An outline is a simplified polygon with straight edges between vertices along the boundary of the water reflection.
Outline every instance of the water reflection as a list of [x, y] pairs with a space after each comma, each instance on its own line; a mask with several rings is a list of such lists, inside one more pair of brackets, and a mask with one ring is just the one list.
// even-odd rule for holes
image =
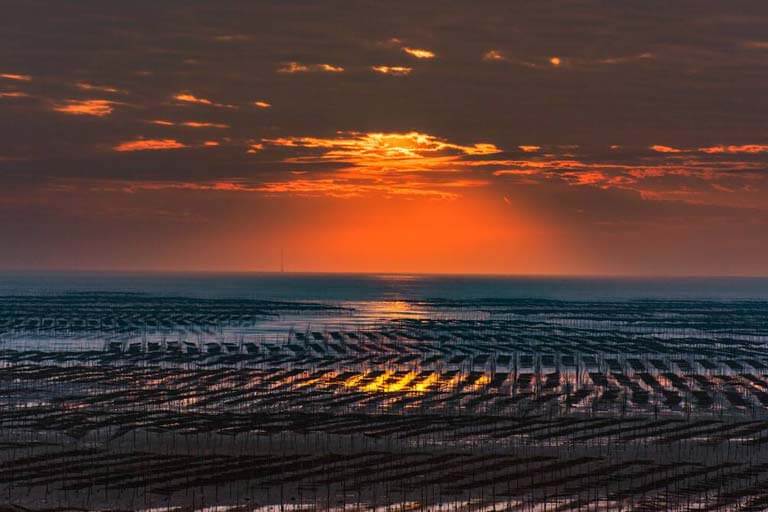
[[415, 304], [402, 300], [394, 300], [392, 301], [374, 301], [351, 303], [350, 305], [359, 311], [358, 315], [374, 321], [379, 320], [402, 319], [406, 318], [415, 319], [426, 318], [426, 309]]

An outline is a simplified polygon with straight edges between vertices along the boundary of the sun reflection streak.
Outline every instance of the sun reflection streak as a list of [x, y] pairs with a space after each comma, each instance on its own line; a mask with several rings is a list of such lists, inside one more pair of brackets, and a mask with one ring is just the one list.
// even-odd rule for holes
[[373, 317], [385, 319], [416, 318], [423, 318], [423, 311], [408, 301], [398, 300], [391, 300], [389, 301], [374, 301], [356, 304], [363, 312]]
[[420, 393], [429, 391], [431, 387], [438, 384], [439, 380], [439, 375], [437, 372], [433, 372], [428, 376], [424, 379], [417, 383], [412, 387], [412, 390]]
[[383, 389], [385, 384], [394, 374], [394, 371], [388, 370], [376, 378], [370, 383], [366, 385], [361, 388], [362, 391], [371, 392], [379, 391]]
[[401, 391], [408, 386], [418, 375], [416, 371], [411, 371], [392, 384], [386, 385], [383, 387], [383, 391], [388, 392], [396, 392]]
[[491, 378], [488, 374], [484, 374], [478, 378], [472, 385], [467, 387], [466, 390], [468, 392], [472, 392], [472, 393], [480, 391], [491, 382]]
[[344, 386], [348, 388], [357, 388], [359, 384], [369, 373], [368, 371], [364, 371], [351, 377], [344, 382]]

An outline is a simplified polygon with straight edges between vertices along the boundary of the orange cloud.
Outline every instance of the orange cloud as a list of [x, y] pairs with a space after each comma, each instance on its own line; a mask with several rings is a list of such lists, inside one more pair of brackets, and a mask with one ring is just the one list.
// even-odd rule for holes
[[253, 38], [249, 35], [241, 34], [226, 34], [224, 35], [213, 36], [213, 40], [219, 42], [242, 42], [251, 40]]
[[307, 72], [311, 70], [308, 66], [301, 64], [297, 62], [290, 62], [283, 64], [279, 69], [278, 67], [277, 72], [282, 73], [292, 73]]
[[200, 104], [205, 105], [215, 105], [211, 100], [194, 96], [194, 95], [187, 93], [179, 93], [173, 96], [175, 100], [184, 102]]
[[710, 154], [719, 154], [724, 153], [728, 154], [749, 153], [761, 153], [768, 152], [768, 145], [751, 144], [747, 145], [730, 145], [726, 146], [722, 145], [699, 148], [699, 151]]
[[0, 98], [20, 98], [29, 97], [30, 95], [24, 92], [18, 91], [0, 91]]
[[116, 188], [110, 187], [101, 187], [102, 190], [121, 190], [125, 192], [134, 193], [140, 191], [177, 190], [200, 191], [231, 191], [254, 192], [258, 191], [252, 186], [246, 185], [234, 182], [181, 182], [163, 181], [153, 182], [149, 181], [147, 182], [125, 183]]
[[490, 50], [483, 55], [482, 60], [487, 61], [503, 61], [507, 59], [500, 51], [496, 50]]
[[768, 41], [756, 40], [752, 40], [754, 41], [747, 41], [743, 43], [743, 46], [747, 48], [754, 49], [768, 49]]
[[649, 148], [656, 152], [661, 153], [679, 153], [683, 151], [681, 150], [673, 147], [662, 145], [653, 145]]
[[282, 161], [294, 164], [312, 164], [320, 162], [337, 162], [347, 166], [315, 179], [295, 179], [265, 185], [264, 191], [271, 193], [313, 194], [346, 197], [367, 193], [379, 193], [394, 195], [428, 196], [438, 198], [452, 198], [458, 195], [453, 189], [462, 187], [483, 186], [489, 183], [484, 180], [456, 178], [463, 167], [471, 168], [472, 162], [467, 157], [488, 155], [500, 152], [499, 148], [489, 143], [478, 143], [470, 145], [457, 144], [435, 136], [418, 132], [390, 133], [379, 133], [339, 132], [338, 136], [330, 138], [310, 137], [285, 137], [274, 139], [263, 139], [259, 150], [266, 146], [288, 148], [302, 148], [311, 154], [287, 157]]
[[432, 59], [436, 57], [435, 53], [429, 50], [409, 47], [403, 47], [402, 50], [406, 53], [416, 58], [421, 59]]
[[164, 150], [179, 149], [187, 147], [186, 145], [173, 139], [138, 139], [136, 140], [123, 142], [113, 147], [114, 150], [120, 152], [140, 151], [153, 150]]
[[[552, 154], [563, 147], [553, 147], [551, 153], [531, 155], [528, 159], [511, 160], [501, 159], [483, 159], [463, 163], [498, 177], [507, 177], [517, 183], [535, 185], [553, 181], [575, 186], [588, 186], [605, 189], [616, 189], [630, 191], [646, 199], [683, 201], [689, 203], [743, 207], [765, 208], [763, 199], [754, 199], [746, 206], [743, 197], [748, 191], [753, 198], [758, 196], [752, 192], [762, 189], [764, 162], [750, 158], [738, 159], [738, 154], [747, 155], [768, 151], [768, 146], [756, 145], [739, 146], [712, 146], [705, 152], [692, 149], [678, 149], [665, 146], [640, 156], [633, 148], [628, 151], [632, 159], [623, 162], [615, 157], [616, 152], [606, 160], [585, 155], [582, 159], [567, 153]], [[724, 152], [731, 157], [726, 160], [711, 157]], [[623, 150], [619, 146], [613, 152]]]
[[9, 79], [7, 80], [24, 81], [31, 81], [32, 77], [29, 75], [18, 74], [6, 73], [0, 73], [0, 78]]
[[178, 126], [194, 128], [212, 128], [223, 129], [230, 128], [230, 126], [226, 124], [206, 122], [192, 121], [176, 122], [165, 120], [153, 120], [148, 123], [163, 126]]
[[311, 72], [319, 72], [340, 73], [344, 71], [344, 67], [324, 63], [308, 65], [293, 61], [285, 63], [277, 69], [277, 73], [287, 73], [289, 74]]
[[[639, 154], [636, 147], [627, 149], [630, 160], [616, 159], [616, 152], [626, 150], [616, 146], [606, 160], [603, 153], [580, 155], [584, 149], [576, 146], [550, 145], [544, 153], [540, 146], [526, 145], [517, 146], [526, 155], [518, 159], [507, 159], [500, 148], [491, 143], [463, 144], [425, 133], [413, 132], [340, 132], [328, 137], [294, 136], [248, 141], [247, 153], [273, 152], [267, 155], [287, 153], [278, 161], [284, 165], [283, 177], [265, 182], [245, 179], [204, 183], [154, 183], [133, 186], [135, 190], [168, 188], [343, 198], [366, 196], [394, 198], [449, 200], [460, 197], [464, 200], [489, 193], [491, 189], [465, 194], [464, 189], [486, 187], [492, 183], [539, 185], [549, 182], [572, 186], [624, 190], [650, 200], [671, 200], [702, 204], [732, 204], [735, 190], [750, 190], [761, 182], [755, 172], [764, 169], [761, 162], [733, 157], [726, 162], [702, 151], [661, 146]], [[142, 139], [121, 144], [115, 150], [132, 151], [189, 147], [172, 139], [151, 140]], [[729, 152], [747, 154], [768, 150], [768, 146], [745, 145], [741, 146], [711, 146], [711, 153]], [[195, 147], [216, 147], [218, 141], [206, 141]]]
[[324, 148], [329, 150], [322, 155], [322, 159], [350, 160], [359, 164], [370, 160], [378, 162], [386, 160], [417, 160], [432, 157], [439, 153], [448, 154], [452, 151], [470, 155], [483, 155], [496, 153], [502, 151], [491, 143], [479, 143], [469, 146], [451, 143], [432, 135], [416, 132], [396, 133], [377, 133], [341, 132], [339, 137], [333, 138], [301, 137], [287, 137], [275, 139], [264, 139], [263, 142], [275, 146], [315, 148]]
[[187, 121], [180, 123], [180, 127], [181, 126], [196, 128], [212, 128], [225, 129], [231, 127], [226, 124], [206, 122]]
[[218, 103], [206, 98], [196, 96], [188, 92], [181, 92], [174, 95], [172, 98], [179, 102], [186, 103], [209, 106], [223, 108], [237, 108], [233, 105], [231, 105], [220, 103]]
[[114, 109], [115, 102], [101, 99], [90, 99], [86, 100], [69, 100], [62, 104], [53, 105], [53, 110], [62, 113], [74, 115], [85, 115], [99, 117], [104, 117], [110, 115]]
[[622, 56], [599, 59], [580, 59], [575, 57], [566, 59], [559, 56], [553, 56], [546, 58], [546, 61], [530, 61], [508, 56], [503, 53], [499, 50], [492, 49], [483, 54], [482, 60], [488, 62], [505, 62], [530, 68], [544, 70], [563, 66], [574, 67], [580, 67], [583, 69], [593, 68], [603, 65], [612, 65], [647, 59], [651, 59], [655, 58], [654, 54], [648, 52], [634, 55]]
[[597, 61], [597, 63], [602, 64], [619, 64], [633, 61], [638, 60], [653, 59], [655, 57], [654, 54], [647, 52], [641, 54], [619, 57], [614, 57], [602, 59]]
[[264, 109], [269, 108], [273, 105], [269, 104], [271, 103], [261, 100], [257, 101], [256, 101], [253, 103], [256, 107]]
[[409, 74], [412, 72], [412, 68], [408, 67], [398, 66], [372, 66], [372, 70], [377, 73], [398, 76], [404, 76]]
[[[383, 183], [359, 183], [328, 178], [311, 180], [299, 179], [282, 182], [273, 182], [262, 184], [253, 184], [233, 181], [213, 182], [146, 182], [132, 183], [121, 185], [120, 190], [132, 193], [144, 190], [150, 191], [171, 189], [180, 190], [257, 193], [274, 194], [290, 194], [310, 196], [327, 196], [339, 198], [346, 198], [357, 197], [367, 193], [376, 192], [394, 196], [409, 196], [430, 197], [442, 199], [452, 199], [458, 197], [456, 193], [431, 189], [429, 183], [415, 182], [399, 185]], [[455, 188], [475, 186], [483, 186], [484, 182], [479, 184], [472, 182], [459, 182], [451, 185]]]
[[118, 93], [125, 92], [110, 86], [96, 85], [85, 82], [79, 82], [74, 85], [79, 89], [89, 91], [96, 91], [114, 93]]
[[287, 193], [299, 195], [322, 195], [340, 198], [346, 198], [357, 197], [369, 193], [378, 193], [395, 196], [411, 196], [430, 197], [444, 199], [453, 199], [459, 196], [456, 193], [434, 189], [429, 184], [419, 183], [392, 184], [386, 183], [362, 183], [330, 179], [319, 179], [313, 180], [299, 179], [289, 181], [268, 183], [255, 189], [262, 193], [277, 194]]
[[344, 70], [344, 68], [340, 66], [337, 66], [329, 64], [321, 64], [317, 65], [321, 71], [330, 72], [336, 73], [345, 71]]

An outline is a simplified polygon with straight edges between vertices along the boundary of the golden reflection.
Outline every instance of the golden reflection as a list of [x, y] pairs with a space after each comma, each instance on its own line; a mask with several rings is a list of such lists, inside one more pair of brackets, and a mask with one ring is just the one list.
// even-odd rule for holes
[[383, 387], [383, 391], [388, 392], [396, 392], [401, 391], [417, 377], [417, 373], [415, 371], [411, 371], [401, 378], [392, 384], [386, 385]]
[[368, 375], [369, 371], [365, 371], [351, 377], [344, 382], [344, 386], [348, 388], [357, 388], [360, 382]]
[[392, 376], [395, 372], [388, 370], [376, 378], [370, 383], [366, 385], [361, 388], [362, 391], [370, 392], [374, 392], [379, 391], [384, 389], [385, 384]]
[[491, 382], [491, 377], [487, 374], [483, 374], [470, 386], [466, 387], [466, 391], [471, 392], [477, 392], [481, 390]]
[[412, 281], [421, 279], [421, 276], [415, 275], [413, 274], [393, 273], [391, 274], [378, 274], [371, 276], [377, 279], [384, 281], [392, 281], [396, 282], [403, 281]]
[[335, 371], [330, 371], [314, 378], [301, 381], [296, 384], [296, 388], [298, 389], [310, 386], [327, 384], [331, 380], [335, 378], [339, 373]]
[[442, 391], [451, 391], [455, 389], [463, 378], [463, 373], [457, 373], [453, 377], [446, 381], [442, 383], [441, 388]]
[[[407, 392], [426, 393], [433, 387], [438, 384], [440, 378], [439, 373], [435, 372], [417, 381], [420, 374], [415, 370], [409, 371], [405, 374], [391, 370], [386, 370], [374, 379], [366, 384], [363, 384], [370, 375], [370, 371], [365, 371], [354, 375], [343, 382], [344, 387], [350, 389], [370, 393], [377, 393], [381, 392], [386, 393]], [[478, 389], [488, 383], [490, 379], [486, 377], [487, 381], [482, 379], [477, 383]], [[454, 386], [460, 379], [462, 375], [459, 375], [452, 381]], [[305, 381], [299, 386], [302, 387], [308, 385]]]
[[422, 318], [422, 311], [407, 301], [397, 300], [391, 301], [374, 301], [362, 303], [358, 306], [367, 313], [385, 319], [412, 318]]
[[417, 383], [411, 389], [416, 392], [425, 392], [429, 391], [432, 386], [438, 384], [439, 380], [439, 375], [437, 372], [433, 372], [428, 376], [424, 379]]

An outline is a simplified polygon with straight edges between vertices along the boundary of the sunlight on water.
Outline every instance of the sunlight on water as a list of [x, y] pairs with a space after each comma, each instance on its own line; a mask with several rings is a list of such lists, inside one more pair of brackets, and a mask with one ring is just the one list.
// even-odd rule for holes
[[396, 301], [377, 301], [354, 303], [348, 305], [359, 309], [361, 315], [383, 320], [408, 318], [417, 319], [425, 317], [425, 308], [419, 307], [412, 303], [402, 300]]

